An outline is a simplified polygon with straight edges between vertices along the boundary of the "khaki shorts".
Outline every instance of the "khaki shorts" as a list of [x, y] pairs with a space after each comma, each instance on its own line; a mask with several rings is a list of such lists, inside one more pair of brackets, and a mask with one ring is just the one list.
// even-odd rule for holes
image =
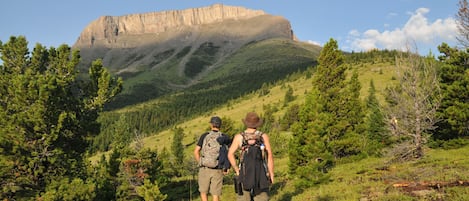
[[198, 178], [199, 192], [204, 193], [209, 193], [212, 195], [216, 195], [220, 196], [222, 194], [223, 180], [223, 170], [221, 169], [213, 169], [204, 167], [200, 167], [199, 170]]

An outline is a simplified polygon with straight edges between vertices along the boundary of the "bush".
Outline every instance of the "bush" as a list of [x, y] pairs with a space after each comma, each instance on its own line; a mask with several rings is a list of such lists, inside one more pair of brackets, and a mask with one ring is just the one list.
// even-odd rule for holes
[[457, 139], [443, 140], [435, 140], [430, 142], [429, 145], [432, 148], [441, 148], [447, 150], [453, 149], [457, 149], [465, 146], [469, 144], [469, 141], [465, 139], [461, 138], [455, 138]]
[[46, 200], [44, 201], [55, 200], [72, 201], [77, 200], [93, 200], [96, 195], [95, 188], [95, 184], [87, 182], [86, 184], [82, 179], [76, 178], [71, 181], [67, 178], [65, 178], [59, 181], [54, 181], [46, 187], [46, 192], [42, 195], [40, 200]]

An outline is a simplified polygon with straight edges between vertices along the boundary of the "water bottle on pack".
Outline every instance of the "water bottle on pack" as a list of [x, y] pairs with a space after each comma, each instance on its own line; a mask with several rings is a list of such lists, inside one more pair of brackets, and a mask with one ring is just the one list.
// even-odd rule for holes
[[261, 144], [260, 147], [262, 155], [262, 159], [265, 159], [265, 145], [263, 144]]

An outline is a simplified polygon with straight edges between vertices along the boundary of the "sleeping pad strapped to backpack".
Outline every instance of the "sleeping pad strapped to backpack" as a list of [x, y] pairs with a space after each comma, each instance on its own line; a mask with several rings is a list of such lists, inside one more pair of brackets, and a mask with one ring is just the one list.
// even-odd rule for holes
[[257, 131], [253, 133], [240, 133], [243, 137], [243, 141], [241, 150], [240, 161], [240, 168], [239, 177], [240, 181], [243, 185], [243, 189], [252, 193], [256, 195], [263, 191], [263, 190], [268, 189], [270, 185], [270, 181], [266, 163], [266, 155], [263, 142], [262, 136], [263, 132]]

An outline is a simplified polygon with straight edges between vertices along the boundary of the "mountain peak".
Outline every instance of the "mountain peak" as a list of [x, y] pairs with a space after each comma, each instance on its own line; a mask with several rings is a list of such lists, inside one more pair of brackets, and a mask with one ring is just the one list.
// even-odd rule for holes
[[[261, 10], [253, 10], [242, 7], [234, 6], [229, 6], [221, 4], [213, 4], [211, 6], [181, 10], [177, 10], [126, 15], [122, 16], [102, 16], [88, 25], [80, 35], [74, 46], [79, 48], [84, 47], [102, 46], [107, 47], [113, 47], [113, 45], [120, 36], [152, 34], [159, 34], [171, 30], [215, 23], [227, 20], [240, 20], [247, 19], [267, 14]], [[138, 43], [127, 45], [134, 46], [138, 46]]]

